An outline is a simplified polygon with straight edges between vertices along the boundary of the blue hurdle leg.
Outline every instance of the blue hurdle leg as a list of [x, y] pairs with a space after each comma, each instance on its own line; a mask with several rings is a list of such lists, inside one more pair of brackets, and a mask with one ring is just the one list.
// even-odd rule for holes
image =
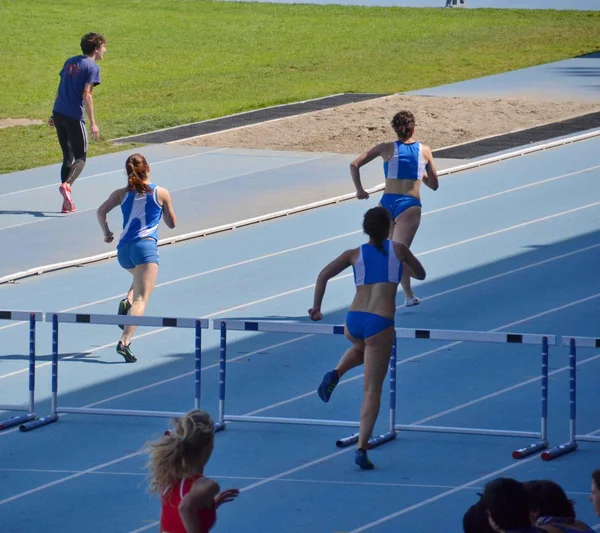
[[576, 374], [577, 370], [576, 365], [576, 345], [575, 341], [572, 337], [569, 344], [570, 348], [569, 361], [569, 392], [570, 414], [570, 426], [569, 430], [570, 438], [569, 442], [558, 446], [551, 449], [541, 455], [542, 460], [549, 461], [556, 458], [571, 452], [575, 451], [578, 447], [575, 437], [576, 433]]
[[0, 431], [6, 429], [10, 428], [31, 420], [35, 418], [35, 415], [29, 413], [27, 414], [14, 416], [4, 421], [0, 422]]
[[57, 414], [52, 414], [47, 416], [32, 420], [32, 421], [22, 424], [19, 428], [21, 432], [25, 432], [56, 422], [59, 418]]
[[58, 317], [54, 313], [52, 323], [52, 386], [51, 409], [51, 413], [47, 416], [36, 419], [25, 423], [20, 426], [20, 431], [25, 432], [53, 423], [59, 420], [57, 412], [58, 375]]

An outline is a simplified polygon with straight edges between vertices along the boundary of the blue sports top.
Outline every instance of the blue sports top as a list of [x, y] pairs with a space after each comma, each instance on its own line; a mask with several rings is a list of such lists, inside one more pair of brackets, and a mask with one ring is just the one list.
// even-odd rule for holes
[[158, 226], [160, 222], [163, 210], [158, 201], [158, 187], [153, 184], [148, 184], [151, 192], [140, 194], [134, 190], [127, 193], [121, 203], [121, 209], [123, 216], [123, 229], [118, 246], [124, 243], [150, 237], [158, 241]]
[[53, 111], [81, 121], [85, 121], [83, 98], [83, 93], [86, 83], [91, 83], [95, 86], [100, 84], [100, 70], [96, 62], [87, 56], [82, 55], [68, 58], [60, 72], [60, 81], [56, 99], [54, 104]]
[[390, 160], [384, 162], [384, 170], [385, 178], [390, 179], [400, 179], [421, 180], [425, 172], [426, 163], [423, 156], [421, 143], [417, 142], [410, 144], [405, 144], [395, 140], [394, 145], [394, 154]]
[[392, 241], [386, 240], [383, 244], [383, 248], [385, 253], [379, 250], [373, 245], [367, 243], [361, 246], [358, 259], [353, 266], [355, 286], [387, 282], [399, 283], [401, 279], [403, 268], [402, 263], [398, 258]]

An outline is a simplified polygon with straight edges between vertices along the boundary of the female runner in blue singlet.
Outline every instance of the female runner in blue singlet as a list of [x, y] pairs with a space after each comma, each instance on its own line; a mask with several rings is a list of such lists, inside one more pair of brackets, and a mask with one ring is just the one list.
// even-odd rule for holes
[[[133, 154], [126, 160], [126, 168], [128, 183], [126, 187], [115, 190], [97, 210], [98, 221], [104, 233], [105, 243], [111, 243], [115, 237], [108, 227], [107, 214], [113, 209], [120, 205], [123, 217], [123, 229], [117, 247], [117, 256], [120, 265], [133, 275], [133, 282], [125, 299], [120, 302], [118, 313], [122, 315], [143, 316], [147, 303], [156, 281], [158, 271], [159, 257], [157, 244], [158, 238], [158, 226], [162, 217], [169, 228], [173, 229], [177, 221], [168, 190], [150, 183], [150, 167], [142, 154]], [[137, 361], [130, 348], [130, 341], [137, 326], [120, 326], [124, 331], [116, 350], [128, 363]]]
[[[350, 169], [352, 178], [357, 191], [356, 195], [358, 199], [368, 199], [369, 195], [362, 187], [359, 168], [380, 156], [384, 162], [385, 188], [380, 204], [388, 211], [394, 222], [390, 237], [393, 241], [402, 243], [410, 247], [420, 224], [421, 214], [420, 188], [421, 182], [434, 191], [438, 189], [439, 183], [431, 149], [413, 139], [415, 127], [415, 118], [410, 111], [401, 111], [393, 117], [391, 124], [398, 137], [397, 141], [379, 144], [362, 154], [350, 164]], [[420, 299], [415, 296], [411, 286], [410, 276], [404, 274], [401, 282], [407, 307], [420, 304]]]
[[336, 276], [348, 267], [353, 266], [356, 293], [346, 318], [345, 335], [353, 345], [345, 353], [334, 370], [326, 373], [317, 393], [324, 402], [328, 402], [332, 393], [340, 378], [351, 369], [364, 363], [364, 390], [360, 418], [359, 437], [354, 461], [363, 469], [371, 469], [375, 466], [368, 458], [366, 450], [379, 412], [382, 389], [393, 347], [397, 288], [404, 273], [420, 280], [425, 279], [426, 271], [406, 245], [387, 240], [392, 222], [388, 212], [382, 207], [374, 207], [364, 215], [363, 228], [370, 241], [358, 248], [347, 250], [323, 269], [319, 275], [316, 283], [313, 306], [309, 311], [310, 318], [315, 321], [322, 320], [321, 305], [328, 280]]

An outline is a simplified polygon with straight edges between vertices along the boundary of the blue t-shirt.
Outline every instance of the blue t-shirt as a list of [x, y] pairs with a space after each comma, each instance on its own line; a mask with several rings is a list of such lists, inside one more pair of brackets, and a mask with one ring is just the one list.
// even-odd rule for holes
[[100, 70], [96, 62], [87, 56], [83, 55], [68, 58], [59, 74], [61, 79], [59, 84], [57, 97], [52, 111], [74, 118], [81, 121], [85, 121], [83, 99], [83, 93], [86, 83], [100, 84]]

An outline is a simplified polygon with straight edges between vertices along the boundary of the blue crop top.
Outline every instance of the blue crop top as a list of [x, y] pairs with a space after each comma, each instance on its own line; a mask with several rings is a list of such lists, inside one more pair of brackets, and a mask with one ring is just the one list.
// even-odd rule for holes
[[384, 170], [385, 178], [392, 179], [400, 179], [421, 180], [425, 172], [426, 164], [423, 156], [421, 143], [417, 142], [410, 144], [405, 144], [395, 140], [394, 145], [394, 154], [390, 160], [384, 162]]
[[399, 283], [402, 276], [403, 267], [402, 263], [397, 257], [392, 240], [386, 240], [383, 244], [384, 253], [371, 244], [364, 244], [360, 247], [359, 258], [353, 266], [355, 286], [387, 282]]

